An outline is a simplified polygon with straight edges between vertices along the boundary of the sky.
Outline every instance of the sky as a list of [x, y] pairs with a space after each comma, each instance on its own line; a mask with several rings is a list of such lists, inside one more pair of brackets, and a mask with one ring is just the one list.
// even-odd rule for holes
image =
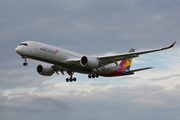
[[[180, 0], [152, 0], [148, 1], [140, 0], [15, 0], [0, 0], [0, 77], [0, 119], [5, 120], [37, 120], [41, 119], [46, 120], [101, 120], [117, 120], [121, 119], [132, 120], [163, 120], [180, 120], [180, 69], [180, 65], [179, 61], [180, 55], [180, 47], [179, 43], [180, 33]], [[15, 48], [23, 41], [37, 41], [88, 55], [96, 55], [119, 54], [128, 52], [130, 48], [134, 48], [138, 51], [146, 50], [164, 47], [168, 46], [177, 41], [176, 45], [171, 49], [154, 53], [143, 55], [133, 59], [131, 69], [146, 67], [154, 67], [154, 69], [138, 72], [131, 76], [115, 77], [110, 78], [100, 77], [97, 79], [88, 79], [87, 75], [75, 73], [74, 75], [78, 81], [69, 84], [65, 80], [68, 76], [54, 74], [53, 76], [47, 77], [39, 75], [36, 71], [36, 67], [43, 62], [28, 59], [28, 67], [23, 66], [23, 59], [15, 52]]]

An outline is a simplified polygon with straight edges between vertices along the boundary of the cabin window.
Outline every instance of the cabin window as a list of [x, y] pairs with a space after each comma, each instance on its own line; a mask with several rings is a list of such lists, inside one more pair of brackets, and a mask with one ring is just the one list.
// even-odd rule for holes
[[26, 43], [21, 43], [20, 46], [23, 45], [24, 46], [28, 46], [28, 44]]

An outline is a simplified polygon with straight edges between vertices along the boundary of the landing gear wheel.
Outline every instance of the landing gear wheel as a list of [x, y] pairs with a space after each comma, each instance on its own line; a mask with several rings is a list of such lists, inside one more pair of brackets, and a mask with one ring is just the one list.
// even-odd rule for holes
[[95, 74], [92, 74], [92, 78], [95, 78]]
[[74, 81], [72, 80], [74, 79], [70, 78], [70, 82]]
[[69, 82], [69, 80], [70, 79], [66, 78], [66, 82]]
[[88, 76], [89, 79], [92, 77], [90, 73]]
[[23, 65], [26, 66], [29, 64], [26, 62], [24, 62]]
[[97, 74], [94, 76], [97, 78], [100, 76]]
[[73, 81], [76, 81], [76, 78], [73, 78]]

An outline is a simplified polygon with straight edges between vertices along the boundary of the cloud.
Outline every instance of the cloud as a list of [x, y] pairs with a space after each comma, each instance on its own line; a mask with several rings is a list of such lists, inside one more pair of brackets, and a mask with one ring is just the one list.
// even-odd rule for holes
[[105, 86], [109, 84], [107, 83], [93, 83], [90, 85], [95, 86]]
[[158, 78], [152, 78], [148, 80], [154, 81], [165, 80], [166, 80], [176, 77], [180, 77], [180, 74], [173, 74], [171, 75]]
[[[149, 120], [152, 119], [156, 119], [160, 117], [166, 119], [170, 118], [173, 119], [177, 119], [179, 108], [180, 107], [178, 103], [179, 95], [179, 89], [165, 90], [163, 86], [151, 86], [143, 84], [139, 85], [130, 87], [125, 87], [115, 86], [105, 90], [94, 91], [93, 89], [89, 92], [83, 95], [79, 94], [78, 95], [70, 94], [64, 95], [60, 94], [56, 95], [41, 96], [40, 93], [38, 96], [31, 93], [31, 95], [24, 94], [24, 92], [19, 92], [18, 94], [22, 93], [22, 96], [14, 98], [8, 99], [4, 96], [0, 102], [1, 108], [0, 113], [3, 118], [6, 113], [16, 113], [16, 116], [12, 115], [16, 120], [21, 113], [21, 118], [33, 119], [37, 119], [42, 118], [45, 116], [50, 116], [47, 118], [59, 119], [60, 116], [63, 119], [93, 119], [91, 118], [98, 119], [103, 119], [107, 120], [111, 118], [115, 120], [120, 118], [123, 119], [145, 119]], [[25, 115], [30, 115], [33, 116], [29, 118]], [[7, 119], [9, 119], [12, 117], [8, 116]]]
[[[179, 19], [177, 16], [179, 10], [178, 7], [168, 3], [167, 1], [161, 4], [168, 4], [164, 6], [155, 1], [146, 3], [142, 1], [135, 1], [134, 3], [130, 1], [103, 1], [105, 2], [97, 1], [82, 1], [80, 0], [76, 2], [72, 1], [43, 1], [42, 5], [41, 1], [26, 1], [28, 2], [21, 1], [22, 6], [18, 6], [17, 2], [11, 1], [11, 5], [9, 9], [6, 7], [2, 6], [4, 13], [3, 15], [6, 19], [6, 26], [4, 26], [5, 31], [1, 31], [2, 35], [1, 39], [12, 43], [12, 39], [14, 44], [18, 44], [23, 41], [28, 40], [34, 40], [47, 43], [54, 45], [58, 44], [59, 47], [62, 43], [65, 45], [69, 44], [69, 40], [74, 45], [78, 47], [74, 49], [78, 51], [76, 52], [81, 52], [83, 48], [83, 52], [91, 54], [96, 51], [101, 53], [118, 51], [123, 50], [122, 52], [128, 51], [130, 47], [141, 48], [145, 48], [160, 47], [159, 43], [163, 41], [163, 45], [169, 44], [169, 40], [170, 41], [179, 37], [177, 33], [178, 28], [176, 20]], [[107, 47], [99, 49], [99, 45]], [[78, 49], [79, 43], [83, 44]], [[167, 13], [167, 5], [170, 6]], [[162, 16], [158, 19], [157, 21], [157, 16]], [[170, 31], [171, 26], [175, 26]], [[1, 22], [2, 26], [5, 23]], [[155, 16], [156, 20], [153, 20]], [[53, 40], [53, 44], [50, 40]], [[130, 46], [128, 48], [124, 46]], [[90, 51], [91, 48], [94, 51]], [[13, 21], [11, 22], [7, 22], [8, 21]], [[158, 43], [156, 42], [158, 39]], [[72, 50], [71, 48], [68, 49]]]
[[7, 89], [9, 88], [10, 89], [21, 87], [24, 88], [30, 88], [40, 86], [40, 85], [44, 80], [45, 77], [41, 76], [40, 76], [36, 73], [35, 69], [28, 68], [24, 69], [26, 68], [19, 69], [21, 68], [17, 69], [13, 69], [8, 71], [9, 70], [1, 70], [0, 75], [1, 75], [0, 84], [0, 88]]

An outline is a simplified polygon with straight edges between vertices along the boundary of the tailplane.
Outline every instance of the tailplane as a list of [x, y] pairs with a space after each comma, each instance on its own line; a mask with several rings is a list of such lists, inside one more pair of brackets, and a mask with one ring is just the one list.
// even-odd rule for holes
[[129, 73], [133, 73], [139, 71], [150, 69], [154, 68], [152, 67], [145, 67], [147, 68], [143, 68], [131, 70], [127, 70], [124, 72]]

